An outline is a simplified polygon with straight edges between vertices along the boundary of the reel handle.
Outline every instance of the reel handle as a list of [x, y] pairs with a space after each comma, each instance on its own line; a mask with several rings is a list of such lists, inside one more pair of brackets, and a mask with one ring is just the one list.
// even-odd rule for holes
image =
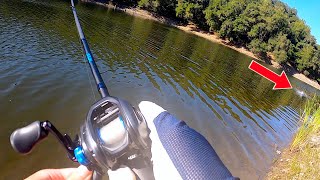
[[67, 151], [68, 155], [68, 156], [72, 161], [77, 162], [77, 161], [74, 155], [75, 144], [67, 134], [62, 135], [55, 127], [50, 121], [46, 121], [42, 122], [38, 121], [36, 121], [25, 127], [17, 129], [11, 134], [10, 139], [11, 144], [15, 151], [22, 154], [26, 154], [30, 152], [35, 145], [43, 139], [47, 137], [49, 133], [53, 134], [55, 137], [65, 149]]
[[43, 128], [40, 121], [36, 121], [26, 126], [18, 129], [13, 132], [10, 137], [10, 141], [12, 146], [15, 151], [22, 154], [26, 154], [29, 153], [36, 144], [48, 136], [48, 131]]

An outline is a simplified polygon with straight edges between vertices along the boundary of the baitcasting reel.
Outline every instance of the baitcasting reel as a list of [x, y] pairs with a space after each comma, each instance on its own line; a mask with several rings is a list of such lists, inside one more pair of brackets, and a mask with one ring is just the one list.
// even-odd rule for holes
[[[77, 162], [88, 167], [89, 170], [94, 170], [94, 179], [102, 175], [109, 169], [117, 169], [121, 164], [137, 170], [138, 177], [142, 179], [153, 179], [151, 159], [151, 141], [149, 138], [149, 131], [145, 120], [141, 112], [130, 105], [127, 101], [108, 96], [95, 103], [89, 110], [85, 123], [80, 127], [80, 135], [77, 136], [73, 142], [67, 134], [62, 135], [49, 121], [41, 122], [37, 121], [25, 127], [15, 130], [10, 137], [11, 145], [17, 152], [25, 154], [30, 152], [34, 145], [46, 137], [50, 132], [57, 138], [67, 151], [69, 157], [72, 161]], [[138, 174], [142, 168], [144, 172], [149, 171], [147, 174]]]

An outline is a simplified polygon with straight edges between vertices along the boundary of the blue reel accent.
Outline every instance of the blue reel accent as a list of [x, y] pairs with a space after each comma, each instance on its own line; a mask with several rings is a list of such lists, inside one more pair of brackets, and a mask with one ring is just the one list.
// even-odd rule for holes
[[89, 164], [89, 162], [87, 158], [85, 156], [83, 152], [82, 146], [81, 148], [80, 146], [75, 149], [74, 150], [74, 154], [77, 160], [81, 165], [85, 165], [85, 166]]
[[90, 53], [86, 53], [86, 56], [88, 60], [90, 63], [93, 62], [93, 59]]
[[124, 128], [126, 129], [126, 126], [121, 116], [119, 116], [119, 118]]

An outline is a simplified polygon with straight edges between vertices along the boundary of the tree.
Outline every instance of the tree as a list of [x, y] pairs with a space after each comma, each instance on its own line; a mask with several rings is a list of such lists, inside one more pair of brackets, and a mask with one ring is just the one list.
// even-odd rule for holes
[[234, 35], [233, 40], [242, 44], [246, 46], [250, 41], [248, 34], [251, 30], [252, 26], [258, 23], [259, 19], [258, 18], [260, 13], [259, 12], [259, 4], [254, 2], [250, 2], [245, 9], [242, 14], [241, 14], [233, 21], [234, 23], [234, 27], [233, 32], [234, 30]]
[[240, 16], [246, 8], [246, 6], [249, 1], [250, 0], [231, 0], [224, 6], [223, 6], [222, 10], [223, 12], [221, 16], [222, 17], [221, 20], [224, 21], [221, 26], [221, 28], [219, 32], [220, 36], [224, 38], [228, 38], [231, 41], [235, 43], [239, 42], [238, 28], [237, 28], [239, 24], [236, 23], [239, 22], [239, 18]]
[[309, 44], [304, 44], [302, 50], [297, 53], [298, 57], [296, 63], [297, 61], [297, 67], [299, 71], [302, 71], [309, 68], [309, 67], [313, 65], [312, 60], [315, 53], [315, 50], [313, 46]]
[[144, 8], [149, 10], [153, 10], [153, 5], [154, 7], [153, 2], [153, 0], [141, 0], [138, 2], [138, 6], [141, 8]]
[[176, 9], [176, 16], [192, 22], [199, 26], [199, 27], [207, 29], [208, 27], [206, 23], [205, 17], [204, 10], [208, 5], [209, 4], [209, 0], [178, 0], [178, 3]]
[[291, 42], [287, 37], [287, 34], [283, 34], [281, 31], [278, 35], [268, 40], [268, 51], [272, 52], [272, 53], [274, 56], [276, 61], [281, 64], [288, 62], [289, 60], [290, 55], [293, 53], [293, 48], [294, 48]]
[[207, 7], [205, 11], [204, 10], [206, 20], [208, 25], [209, 25], [211, 31], [216, 31], [220, 30], [221, 26], [223, 22], [223, 16], [222, 18], [223, 10], [223, 6], [225, 6], [227, 4], [228, 0], [210, 0], [209, 6]]
[[174, 17], [175, 15], [175, 10], [177, 2], [176, 0], [140, 0], [138, 3], [139, 7], [144, 8], [151, 11], [158, 13], [160, 15], [164, 15], [170, 17]]
[[320, 47], [318, 44], [316, 47], [316, 51], [314, 57], [312, 59], [312, 68], [311, 73], [312, 77], [318, 81], [320, 84]]
[[267, 53], [267, 43], [264, 42], [259, 40], [260, 39], [255, 39], [253, 40], [252, 40], [248, 46], [251, 51], [256, 54], [263, 56]]

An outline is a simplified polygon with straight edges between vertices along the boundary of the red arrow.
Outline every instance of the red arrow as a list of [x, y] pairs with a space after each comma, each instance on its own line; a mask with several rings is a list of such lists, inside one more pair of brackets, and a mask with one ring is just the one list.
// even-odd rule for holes
[[276, 84], [275, 85], [273, 88], [273, 90], [284, 89], [292, 89], [291, 83], [289, 81], [285, 72], [283, 71], [280, 76], [272, 71], [268, 69], [262, 65], [253, 60], [249, 66], [249, 70], [250, 69], [255, 72], [272, 82]]

